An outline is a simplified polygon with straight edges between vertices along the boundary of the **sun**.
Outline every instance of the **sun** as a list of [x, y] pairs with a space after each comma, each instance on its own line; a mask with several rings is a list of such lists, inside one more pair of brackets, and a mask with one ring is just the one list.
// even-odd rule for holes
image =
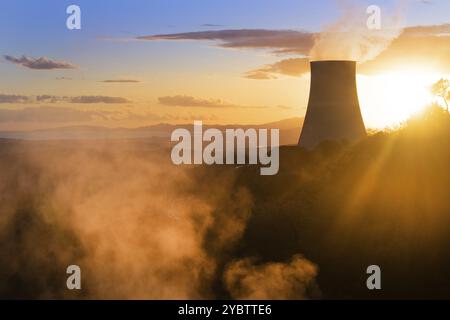
[[433, 101], [433, 97], [428, 88], [442, 76], [435, 73], [408, 71], [385, 73], [373, 76], [359, 76], [358, 88], [363, 116], [367, 126], [374, 128], [382, 128], [399, 125], [406, 120], [412, 115], [420, 111]]

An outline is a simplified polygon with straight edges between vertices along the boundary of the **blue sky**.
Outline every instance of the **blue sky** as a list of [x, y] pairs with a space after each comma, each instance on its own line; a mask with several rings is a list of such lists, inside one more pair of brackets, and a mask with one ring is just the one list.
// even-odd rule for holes
[[[107, 51], [111, 49], [110, 45], [94, 41], [98, 37], [128, 37], [151, 34], [197, 31], [212, 29], [289, 29], [319, 31], [322, 26], [337, 18], [339, 14], [338, 1], [332, 0], [313, 1], [291, 0], [136, 0], [123, 1], [113, 0], [42, 0], [38, 1], [20, 0], [2, 1], [0, 13], [0, 49], [1, 53], [39, 55], [48, 54], [64, 56], [76, 51], [78, 55], [87, 47], [97, 46], [99, 55], [103, 53], [102, 48]], [[390, 14], [397, 3], [405, 3], [404, 20], [406, 25], [424, 25], [447, 23], [450, 12], [450, 1], [442, 0], [405, 0], [401, 1], [385, 0], [370, 1], [357, 1], [358, 3], [377, 4]], [[71, 4], [78, 4], [82, 9], [82, 32], [70, 32], [65, 27], [66, 14], [64, 9]], [[432, 1], [429, 5], [427, 1]]]
[[[182, 32], [198, 30], [205, 24], [219, 25], [228, 28], [306, 29], [312, 31], [318, 31], [322, 25], [336, 18], [338, 14], [337, 0], [313, 1], [289, 0], [141, 0], [120, 1], [116, 0], [42, 0], [38, 1], [20, 0], [2, 1], [0, 15], [0, 37], [20, 46], [26, 38], [27, 45], [33, 48], [37, 45], [44, 43], [51, 47], [57, 47], [56, 43], [52, 44], [50, 40], [69, 41], [67, 31], [63, 27], [66, 19], [65, 8], [70, 4], [78, 4], [82, 9], [84, 30], [82, 36], [109, 35], [113, 36], [133, 34], [164, 33]], [[389, 11], [398, 3], [406, 3], [405, 21], [407, 25], [438, 24], [447, 22], [450, 11], [450, 2], [445, 0], [430, 0], [431, 4], [423, 4], [429, 1], [413, 0], [395, 1], [391, 0], [357, 1], [368, 4], [376, 4]]]
[[[331, 0], [313, 1], [291, 0], [133, 0], [126, 1], [110, 0], [43, 0], [37, 1], [16, 0], [12, 1], [2, 1], [0, 13], [0, 54], [60, 57], [77, 61], [84, 64], [95, 64], [95, 59], [102, 59], [112, 51], [122, 50], [130, 52], [129, 48], [125, 48], [106, 41], [98, 41], [98, 37], [125, 38], [142, 35], [223, 29], [289, 29], [315, 31], [320, 31], [321, 27], [336, 19], [339, 15], [339, 1]], [[358, 3], [377, 4], [390, 15], [397, 3], [407, 3], [406, 8], [402, 14], [406, 25], [427, 25], [447, 22], [450, 11], [450, 1], [442, 0], [432, 0], [432, 4], [419, 0], [379, 0], [375, 1], [357, 1]], [[82, 30], [74, 32], [65, 29], [66, 7], [71, 4], [78, 4], [82, 10]], [[151, 44], [155, 51], [149, 54], [154, 58], [170, 55], [176, 45], [165, 43], [163, 45]], [[184, 45], [185, 54], [202, 56], [205, 52], [197, 45]]]

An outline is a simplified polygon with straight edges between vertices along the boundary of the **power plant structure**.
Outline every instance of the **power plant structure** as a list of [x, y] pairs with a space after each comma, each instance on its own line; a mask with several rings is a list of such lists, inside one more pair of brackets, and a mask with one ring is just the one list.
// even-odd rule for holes
[[306, 114], [302, 130], [299, 141], [299, 146], [309, 149], [314, 147], [323, 141], [330, 140], [343, 140], [352, 141], [366, 136], [366, 132], [360, 109], [357, 92], [356, 79], [356, 62], [343, 60], [327, 60], [325, 61], [313, 61], [310, 63], [311, 69], [311, 82], [309, 100]]

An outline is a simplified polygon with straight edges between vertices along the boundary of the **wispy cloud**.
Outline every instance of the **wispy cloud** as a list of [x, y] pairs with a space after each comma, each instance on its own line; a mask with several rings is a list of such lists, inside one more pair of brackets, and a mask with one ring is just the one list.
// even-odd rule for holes
[[[275, 79], [280, 75], [297, 76], [309, 72], [308, 58], [314, 44], [314, 39], [320, 34], [305, 31], [285, 30], [242, 29], [238, 30], [214, 30], [195, 32], [155, 35], [136, 37], [140, 40], [156, 41], [160, 40], [173, 41], [187, 40], [202, 41], [214, 41], [219, 42], [219, 46], [224, 48], [247, 49], [267, 49], [276, 54], [299, 54], [299, 58], [283, 59], [273, 64], [263, 66], [255, 70], [251, 70], [244, 74], [245, 78], [261, 80]], [[406, 64], [430, 66], [442, 72], [450, 73], [450, 62], [448, 58], [450, 54], [450, 24], [442, 24], [440, 25], [417, 26], [405, 28], [401, 34], [377, 57], [358, 66], [358, 72], [367, 74], [381, 72], [387, 69], [392, 69]], [[405, 53], [409, 55], [405, 60]]]
[[131, 103], [132, 101], [122, 97], [104, 96], [66, 96], [46, 95], [48, 94], [34, 96], [30, 96], [7, 94], [0, 94], [0, 103], [55, 103], [62, 102], [78, 104], [94, 104], [98, 103], [111, 104], [116, 104]]
[[99, 96], [80, 96], [76, 97], [70, 97], [69, 100], [72, 104], [73, 103], [87, 104], [96, 103], [115, 104], [130, 103], [131, 101], [125, 98], [121, 97]]
[[277, 79], [277, 75], [282, 74], [282, 75], [297, 76], [309, 72], [309, 58], [292, 58], [290, 59], [285, 59], [269, 65], [264, 66], [255, 70], [252, 70], [244, 74], [245, 78], [262, 80], [267, 79]]
[[0, 109], [0, 123], [11, 122], [42, 122], [51, 123], [62, 122], [60, 123], [69, 122], [79, 122], [90, 121], [96, 119], [107, 119], [105, 111], [91, 111], [79, 110], [71, 108], [57, 107], [49, 107], [30, 107], [19, 109]]
[[26, 103], [30, 102], [30, 98], [26, 96], [22, 95], [16, 95], [4, 94], [0, 94], [0, 103]]
[[[36, 102], [49, 103], [54, 103], [63, 101], [67, 99], [67, 97], [54, 96], [50, 95], [39, 95], [35, 97]], [[30, 100], [31, 102], [31, 99]]]
[[313, 45], [314, 41], [314, 34], [308, 32], [289, 30], [276, 30], [254, 29], [240, 29], [238, 30], [216, 30], [170, 34], [166, 34], [143, 36], [137, 37], [138, 40], [147, 40], [151, 41], [160, 40], [200, 40], [219, 41], [221, 47], [228, 48], [248, 48], [271, 49], [278, 53], [289, 53], [308, 54], [310, 49]]
[[199, 26], [204, 27], [223, 27], [223, 25], [218, 24], [206, 23]]
[[426, 36], [436, 37], [434, 36], [450, 35], [450, 23], [446, 23], [448, 24], [433, 25], [427, 26], [418, 26], [410, 27], [405, 29], [403, 35], [406, 36], [412, 37], [423, 36], [428, 37]]
[[[365, 74], [374, 74], [386, 70], [390, 70], [414, 67], [416, 65], [429, 66], [441, 72], [450, 73], [450, 61], [448, 57], [450, 54], [450, 24], [442, 24], [444, 25], [420, 26], [406, 28], [398, 38], [394, 40], [390, 46], [378, 56], [374, 59], [358, 65], [358, 73]], [[290, 59], [284, 59], [277, 62], [245, 73], [244, 76], [251, 79], [276, 79], [279, 75], [298, 76], [309, 72], [309, 58], [292, 58]], [[408, 59], [404, 59], [406, 51], [408, 54]]]
[[290, 110], [294, 109], [293, 107], [281, 105], [278, 105], [277, 108], [284, 110]]
[[5, 60], [15, 64], [20, 65], [27, 68], [37, 70], [42, 70], [65, 69], [75, 69], [76, 67], [72, 64], [65, 62], [52, 60], [46, 57], [35, 58], [24, 56], [17, 58], [13, 56], [8, 55], [4, 55]]
[[106, 79], [108, 80], [103, 80], [99, 82], [108, 83], [138, 83], [142, 82], [140, 80], [132, 79]]
[[17, 109], [0, 109], [0, 123], [68, 123], [86, 123], [94, 121], [167, 121], [177, 119], [173, 115], [167, 114], [158, 114], [149, 112], [141, 113], [119, 110], [82, 110], [70, 107], [52, 106], [40, 106], [38, 107], [28, 107]]
[[220, 99], [210, 99], [198, 98], [190, 96], [184, 95], [177, 95], [171, 96], [159, 97], [158, 100], [161, 105], [173, 107], [190, 107], [213, 108], [257, 108], [259, 109], [264, 108], [268, 108], [263, 106], [246, 106], [233, 104]]

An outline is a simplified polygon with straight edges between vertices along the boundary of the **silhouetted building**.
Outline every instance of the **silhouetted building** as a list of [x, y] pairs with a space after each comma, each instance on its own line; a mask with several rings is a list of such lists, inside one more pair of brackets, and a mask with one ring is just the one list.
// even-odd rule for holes
[[355, 140], [365, 136], [366, 132], [362, 117], [358, 100], [356, 81], [356, 61], [315, 61], [311, 63], [311, 83], [309, 100], [305, 119], [299, 142], [299, 146], [307, 148], [311, 148], [323, 141], [328, 140]]

